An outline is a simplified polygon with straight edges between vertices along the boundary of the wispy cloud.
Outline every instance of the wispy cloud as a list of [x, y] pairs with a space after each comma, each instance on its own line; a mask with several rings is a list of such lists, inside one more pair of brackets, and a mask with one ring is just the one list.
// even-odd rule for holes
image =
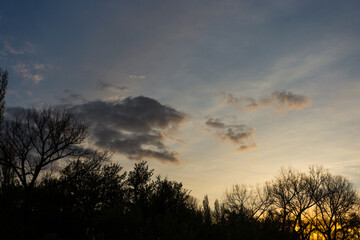
[[24, 78], [30, 80], [34, 83], [36, 84], [40, 83], [40, 81], [44, 80], [44, 77], [42, 73], [40, 73], [40, 70], [42, 70], [46, 67], [44, 65], [40, 64], [29, 65], [27, 64], [17, 64], [13, 66], [13, 70]]
[[255, 129], [247, 126], [243, 124], [237, 125], [239, 124], [227, 124], [223, 123], [220, 119], [209, 118], [205, 123], [211, 130], [215, 131], [215, 132], [219, 139], [226, 141], [229, 141], [235, 144], [240, 144], [240, 145], [237, 149], [237, 151], [243, 152], [252, 149], [256, 149], [257, 147], [256, 143], [253, 142], [254, 131]]
[[126, 155], [129, 159], [136, 160], [142, 160], [148, 158], [158, 159], [162, 162], [179, 163], [178, 153], [168, 149], [164, 142], [167, 134], [177, 129], [182, 123], [188, 119], [187, 115], [168, 106], [163, 105], [154, 99], [142, 96], [132, 98], [128, 97], [121, 101], [95, 101], [77, 105], [70, 108], [70, 111], [94, 122], [93, 126], [92, 137], [96, 145], [100, 147], [108, 148], [114, 152]]
[[235, 97], [230, 93], [219, 92], [222, 97], [222, 101], [228, 104], [233, 105], [237, 105], [237, 109], [241, 111], [254, 110], [260, 108], [270, 108], [279, 111], [302, 110], [312, 104], [312, 99], [304, 95], [299, 94], [295, 94], [288, 91], [283, 90], [281, 91], [272, 92], [271, 96], [262, 98], [260, 100], [256, 100], [250, 97]]
[[42, 64], [36, 63], [38, 64], [34, 64], [33, 67], [34, 69], [39, 70], [44, 70], [46, 66], [44, 65], [46, 64]]
[[146, 77], [146, 75], [141, 75], [131, 74], [133, 75], [129, 75], [128, 78], [131, 79], [145, 79]]
[[5, 49], [7, 53], [13, 54], [16, 55], [31, 54], [35, 53], [35, 49], [33, 45], [29, 42], [24, 42], [26, 43], [19, 45], [21, 46], [15, 46], [8, 41], [10, 40], [3, 40], [4, 49]]

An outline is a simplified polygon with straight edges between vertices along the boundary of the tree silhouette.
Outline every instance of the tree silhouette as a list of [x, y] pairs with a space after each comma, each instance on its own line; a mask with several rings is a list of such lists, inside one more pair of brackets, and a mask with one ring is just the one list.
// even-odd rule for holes
[[291, 182], [296, 176], [296, 172], [290, 168], [287, 172], [285, 169], [282, 169], [279, 174], [272, 183], [268, 184], [269, 192], [271, 196], [273, 205], [273, 211], [279, 218], [281, 225], [280, 231], [285, 231], [289, 230], [292, 225], [291, 222], [291, 202], [294, 198], [296, 193], [292, 187]]
[[[3, 116], [4, 115], [5, 99], [6, 92], [8, 81], [8, 72], [6, 71], [2, 71], [0, 67], [0, 129], [2, 128]], [[0, 186], [2, 187], [7, 186], [14, 183], [15, 181], [15, 177], [14, 173], [10, 168], [6, 166], [2, 166], [1, 163], [3, 156], [3, 154], [0, 150]]]
[[120, 204], [124, 201], [124, 196], [125, 192], [124, 187], [124, 180], [127, 173], [120, 173], [122, 169], [120, 165], [107, 163], [109, 158], [108, 154], [105, 152], [91, 151], [85, 155], [81, 156], [75, 161], [68, 164], [61, 172], [59, 183], [63, 189], [65, 199], [68, 203], [68, 210], [70, 214], [77, 217], [81, 223], [83, 231], [84, 231], [87, 238], [91, 238], [95, 236], [95, 230], [97, 223], [95, 219], [99, 216], [104, 209], [116, 206]]
[[318, 214], [317, 218], [318, 222], [316, 228], [327, 240], [336, 239], [345, 239], [352, 231], [349, 227], [347, 223], [347, 219], [349, 219], [352, 213], [356, 213], [354, 211], [358, 200], [356, 192], [354, 189], [352, 184], [345, 178], [341, 176], [328, 176], [323, 184], [324, 191], [325, 190], [323, 198], [320, 199], [316, 205]]
[[87, 136], [88, 123], [75, 117], [75, 116], [65, 111], [59, 111], [51, 107], [38, 110], [33, 108], [9, 115], [4, 121], [0, 136], [0, 150], [3, 155], [0, 164], [13, 170], [21, 185], [26, 189], [32, 189], [35, 185], [40, 173], [52, 164], [59, 160], [81, 155], [83, 151], [78, 145], [82, 143]]
[[271, 203], [269, 193], [266, 191], [269, 189], [258, 186], [255, 188], [244, 185], [234, 184], [230, 191], [226, 191], [224, 204], [227, 211], [246, 216], [246, 217], [250, 218], [259, 219], [267, 210]]
[[144, 204], [148, 202], [153, 186], [151, 182], [151, 178], [153, 175], [154, 170], [149, 170], [148, 166], [145, 161], [141, 161], [143, 162], [137, 163], [135, 165], [134, 170], [129, 172], [127, 180], [128, 190], [128, 197], [130, 201], [134, 204], [141, 203], [139, 204]]
[[0, 67], [0, 127], [3, 119], [3, 116], [5, 104], [5, 98], [8, 81], [8, 72], [6, 71], [2, 71]]
[[208, 197], [209, 196], [205, 195], [203, 201], [203, 216], [205, 225], [206, 225], [210, 226], [212, 222], [211, 215], [211, 211], [209, 203]]
[[219, 223], [220, 222], [222, 217], [223, 217], [223, 212], [221, 211], [220, 204], [218, 199], [216, 199], [214, 203], [214, 214], [213, 212], [214, 221], [215, 223]]

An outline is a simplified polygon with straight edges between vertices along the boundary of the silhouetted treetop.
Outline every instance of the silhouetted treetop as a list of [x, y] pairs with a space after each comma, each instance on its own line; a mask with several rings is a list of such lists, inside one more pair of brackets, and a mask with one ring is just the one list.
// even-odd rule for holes
[[78, 145], [84, 141], [87, 136], [88, 123], [78, 118], [64, 110], [60, 111], [52, 107], [48, 107], [40, 110], [34, 108], [30, 109], [25, 109], [19, 112], [7, 115], [3, 123], [0, 136], [0, 150], [3, 154], [1, 161], [1, 165], [9, 167], [13, 170], [23, 187], [28, 188], [33, 188], [40, 173], [51, 164], [61, 159], [82, 155], [84, 150]]
[[8, 81], [8, 72], [6, 71], [2, 71], [0, 67], [0, 127], [3, 117], [4, 110], [5, 104], [5, 97]]

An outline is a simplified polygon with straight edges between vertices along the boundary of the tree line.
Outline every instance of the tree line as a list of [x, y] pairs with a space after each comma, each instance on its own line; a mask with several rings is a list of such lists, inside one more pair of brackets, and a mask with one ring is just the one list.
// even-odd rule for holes
[[22, 109], [4, 113], [5, 96], [8, 77], [8, 72], [0, 70], [0, 239], [7, 239], [205, 239], [327, 239], [360, 239], [359, 197], [352, 183], [344, 177], [332, 174], [320, 167], [312, 166], [306, 173], [292, 169], [282, 169], [276, 177], [260, 186], [234, 185], [224, 193], [224, 198], [215, 201], [212, 208], [206, 195], [201, 203], [191, 195], [191, 191], [184, 188], [181, 183], [154, 175], [154, 170], [149, 168], [145, 161], [136, 163], [131, 171], [125, 172], [120, 165], [111, 161], [111, 156], [108, 152], [86, 146], [90, 123], [73, 115], [65, 110], [60, 110], [54, 107]]

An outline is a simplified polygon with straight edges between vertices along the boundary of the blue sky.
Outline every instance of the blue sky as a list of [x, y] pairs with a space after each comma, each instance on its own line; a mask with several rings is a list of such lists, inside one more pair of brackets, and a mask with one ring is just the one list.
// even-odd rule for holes
[[[148, 163], [160, 174], [184, 183], [199, 198], [208, 193], [211, 200], [221, 197], [225, 189], [236, 183], [256, 184], [272, 178], [282, 166], [291, 166], [303, 170], [313, 164], [321, 165], [333, 172], [347, 176], [359, 189], [360, 151], [360, 20], [358, 16], [360, 5], [357, 1], [167, 1], [10, 1], [2, 0], [0, 11], [0, 67], [9, 71], [10, 77], [6, 106], [40, 106], [44, 104], [64, 104], [85, 114], [95, 101], [113, 104], [113, 111], [121, 111], [122, 117], [134, 109], [125, 104], [155, 104], [167, 122], [160, 124], [149, 111], [145, 122], [151, 130], [140, 133], [137, 128], [133, 134], [156, 137], [157, 141], [137, 146], [142, 150], [176, 154], [176, 162], [158, 159], [154, 153]], [[129, 170], [135, 161], [130, 158], [143, 156], [123, 151], [121, 147], [114, 150], [114, 158]], [[109, 120], [107, 127], [123, 138], [127, 128], [114, 124]], [[163, 114], [173, 110], [173, 116]], [[133, 101], [123, 101], [130, 96]]]

